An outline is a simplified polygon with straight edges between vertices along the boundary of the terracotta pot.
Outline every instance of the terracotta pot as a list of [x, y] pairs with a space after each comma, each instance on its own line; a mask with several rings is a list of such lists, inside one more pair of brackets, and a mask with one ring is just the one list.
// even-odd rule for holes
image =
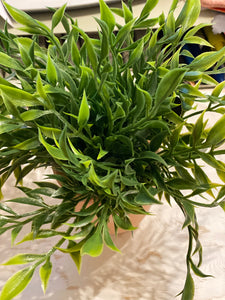
[[[128, 215], [133, 227], [138, 227], [141, 222], [146, 215], [141, 215], [143, 214], [138, 215], [132, 214], [130, 214]], [[115, 230], [113, 218], [111, 215], [109, 218], [108, 225], [110, 235], [111, 234], [115, 234]], [[80, 211], [82, 208], [85, 201], [84, 199], [84, 201], [80, 201], [76, 206], [76, 211]], [[118, 235], [119, 234], [127, 232], [128, 231], [121, 228], [118, 228], [117, 231]], [[63, 175], [63, 172], [61, 172], [53, 168], [53, 172], [54, 174]], [[147, 205], [143, 206], [146, 211], [149, 211], [150, 207], [150, 205]], [[88, 207], [93, 204], [93, 200], [91, 199], [88, 204], [87, 207]], [[62, 185], [58, 179], [57, 181], [60, 187]]]

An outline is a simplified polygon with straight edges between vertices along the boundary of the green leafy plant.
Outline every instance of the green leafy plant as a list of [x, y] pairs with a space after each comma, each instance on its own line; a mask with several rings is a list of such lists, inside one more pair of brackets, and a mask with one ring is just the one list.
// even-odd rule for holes
[[[0, 78], [0, 188], [4, 185], [11, 174], [15, 174], [15, 183], [25, 196], [0, 202], [0, 234], [10, 230], [13, 244], [25, 225], [30, 224], [31, 231], [19, 243], [58, 236], [59, 242], [45, 254], [18, 254], [4, 264], [30, 264], [7, 280], [1, 292], [0, 300], [12, 299], [27, 286], [35, 270], [39, 268], [43, 290], [46, 290], [52, 267], [51, 257], [57, 250], [69, 254], [80, 271], [82, 255], [99, 256], [105, 243], [111, 250], [119, 251], [113, 242], [107, 226], [110, 215], [114, 221], [115, 231], [120, 228], [131, 231], [135, 229], [130, 220], [132, 214], [149, 215], [144, 206], [174, 201], [180, 208], [184, 216], [183, 228], [189, 232], [189, 244], [186, 257], [187, 275], [182, 295], [182, 300], [194, 299], [193, 273], [201, 277], [206, 277], [199, 268], [202, 261], [202, 247], [199, 239], [196, 207], [208, 208], [219, 206], [225, 210], [225, 189], [223, 184], [212, 182], [202, 168], [203, 162], [216, 170], [221, 180], [225, 183], [225, 165], [220, 159], [225, 151], [219, 148], [225, 141], [225, 98], [221, 94], [225, 84], [216, 82], [210, 74], [224, 72], [223, 68], [218, 69], [224, 63], [225, 49], [207, 52], [198, 56], [188, 65], [182, 62], [180, 56], [192, 56], [184, 47], [186, 43], [196, 43], [209, 46], [208, 42], [194, 34], [207, 24], [194, 26], [200, 11], [200, 2], [195, 0], [187, 0], [176, 20], [174, 13], [178, 0], [173, 0], [168, 16], [161, 15], [156, 18], [148, 17], [158, 1], [147, 0], [139, 17], [133, 18], [132, 1], [121, 3], [121, 8], [109, 8], [104, 1], [99, 0], [101, 19], [96, 19], [99, 29], [97, 38], [90, 38], [65, 11], [66, 5], [53, 12], [51, 28], [4, 2], [11, 15], [31, 37], [15, 36], [8, 31], [7, 26], [1, 31], [0, 66], [5, 76]], [[36, 183], [37, 187], [32, 189], [22, 185], [22, 181], [36, 168], [51, 166], [56, 173], [46, 175], [46, 180]], [[210, 128], [206, 128], [205, 112], [215, 112], [221, 118]], [[54, 33], [54, 29], [61, 21], [66, 33], [60, 40]], [[209, 83], [215, 87], [210, 95], [203, 94], [199, 85]], [[9, 203], [18, 203], [24, 207], [24, 213], [15, 212]], [[143, 36], [134, 40], [135, 30], [143, 29]], [[45, 36], [47, 47], [40, 47], [39, 38]], [[124, 21], [124, 25], [117, 24], [115, 15], [119, 15]], [[195, 104], [206, 103], [204, 112]], [[193, 122], [191, 116], [198, 116], [197, 122]], [[198, 202], [193, 198], [197, 195], [202, 197]], [[194, 254], [199, 256], [198, 262], [192, 258]], [[80, 49], [78, 42], [79, 38], [83, 41]], [[52, 183], [52, 179], [57, 180], [60, 184]]]

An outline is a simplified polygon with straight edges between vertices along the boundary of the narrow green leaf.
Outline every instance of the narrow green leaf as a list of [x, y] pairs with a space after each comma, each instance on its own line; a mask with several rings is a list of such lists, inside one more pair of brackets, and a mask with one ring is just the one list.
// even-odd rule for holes
[[40, 143], [37, 137], [33, 137], [33, 138], [28, 139], [23, 142], [20, 143], [12, 147], [15, 149], [24, 150], [26, 150], [37, 149], [40, 145]]
[[203, 120], [204, 114], [205, 112], [203, 112], [195, 123], [194, 126], [192, 133], [192, 138], [194, 147], [200, 140], [203, 132], [204, 126]]
[[197, 97], [207, 98], [207, 96], [199, 91], [198, 87], [191, 86], [190, 84], [183, 84], [179, 86], [180, 91], [185, 94], [192, 96]]
[[60, 233], [56, 231], [52, 230], [43, 230], [39, 231], [39, 232], [35, 238], [34, 239], [34, 235], [33, 232], [31, 232], [24, 236], [24, 238], [15, 245], [17, 245], [21, 244], [25, 242], [34, 240], [35, 239], [39, 239], [48, 238], [56, 236], [59, 236], [59, 234], [62, 234], [63, 237], [63, 233]]
[[56, 69], [52, 59], [48, 50], [48, 56], [46, 69], [48, 81], [54, 86], [56, 85], [58, 78]]
[[214, 125], [209, 132], [207, 136], [206, 143], [206, 145], [216, 145], [225, 139], [225, 115], [223, 115]]
[[144, 43], [142, 39], [138, 44], [136, 48], [134, 49], [129, 57], [128, 61], [125, 67], [123, 68], [126, 68], [131, 65], [136, 63], [140, 58], [143, 53]]
[[84, 218], [79, 221], [77, 221], [73, 223], [65, 223], [65, 225], [76, 228], [77, 227], [83, 227], [91, 223], [93, 219], [95, 216], [96, 215], [91, 215], [89, 216], [88, 216]]
[[193, 204], [192, 204], [187, 201], [182, 201], [182, 204], [187, 215], [194, 224], [195, 221], [195, 210]]
[[127, 23], [133, 19], [133, 14], [132, 12], [124, 2], [122, 2], [123, 13], [125, 21], [125, 23]]
[[178, 68], [176, 69], [170, 70], [162, 79], [159, 84], [156, 91], [155, 98], [155, 103], [154, 108], [155, 110], [159, 108], [163, 101], [172, 94], [178, 85], [182, 80], [187, 70], [186, 69]]
[[26, 111], [20, 114], [21, 119], [26, 122], [27, 121], [31, 121], [41, 117], [45, 115], [52, 114], [52, 111], [47, 111], [49, 110], [45, 111], [36, 109], [32, 109], [27, 111]]
[[104, 0], [99, 0], [100, 8], [101, 20], [102, 20], [108, 25], [110, 32], [112, 32], [115, 26], [116, 22], [115, 18], [112, 12], [108, 6], [105, 2]]
[[194, 298], [194, 282], [192, 277], [190, 273], [190, 271], [188, 271], [186, 278], [184, 289], [183, 291], [181, 300], [193, 300]]
[[19, 198], [10, 199], [12, 200], [7, 200], [7, 202], [19, 203], [20, 204], [36, 206], [41, 207], [45, 207], [45, 209], [47, 205], [44, 203], [42, 199], [31, 198], [27, 197], [17, 197]]
[[16, 8], [10, 5], [4, 1], [5, 2], [3, 2], [9, 13], [14, 19], [17, 22], [28, 27], [37, 27], [38, 23], [33, 18], [23, 11]]
[[225, 169], [225, 166], [216, 159], [211, 155], [209, 153], [199, 152], [199, 155], [203, 161], [207, 163], [209, 165], [217, 170], [217, 169], [223, 171], [224, 173]]
[[[18, 61], [12, 57], [2, 52], [0, 52], [0, 64], [8, 68], [20, 71], [24, 71], [23, 70], [22, 66], [18, 63]], [[7, 85], [12, 87], [12, 85], [7, 84]], [[1, 84], [5, 84], [2, 82], [0, 82]]]
[[95, 257], [100, 256], [103, 250], [103, 241], [101, 232], [98, 229], [85, 243], [81, 249], [81, 254], [82, 256], [86, 254], [87, 255], [91, 255], [89, 256]]
[[30, 254], [18, 254], [8, 260], [7, 262], [3, 263], [3, 265], [10, 265], [25, 264], [33, 262], [38, 260], [44, 257], [46, 255]]
[[105, 243], [111, 250], [116, 251], [120, 253], [122, 252], [117, 248], [113, 242], [111, 237], [109, 231], [107, 224], [104, 224], [103, 233], [104, 231], [104, 241]]
[[141, 19], [145, 18], [144, 19], [148, 17], [153, 8], [157, 5], [158, 1], [159, 0], [147, 0], [142, 10], [139, 18]]
[[220, 49], [222, 50], [216, 51], [212, 51], [203, 53], [197, 56], [189, 65], [190, 70], [203, 71], [207, 70], [220, 60], [220, 59], [224, 57], [225, 53], [225, 48]]
[[54, 138], [59, 139], [61, 134], [62, 134], [62, 130], [58, 129], [59, 128], [49, 127], [38, 125], [38, 127], [44, 135], [45, 136], [49, 138], [54, 139]]
[[176, 27], [180, 26], [181, 25], [184, 29], [185, 30], [193, 26], [199, 16], [201, 9], [201, 7], [200, 0], [186, 0], [184, 5], [181, 11], [178, 16], [177, 20], [176, 21]]
[[210, 277], [214, 277], [211, 275], [207, 275], [202, 272], [194, 263], [191, 259], [189, 259], [190, 261], [191, 267], [194, 273], [198, 276], [203, 278]]
[[59, 24], [62, 19], [65, 12], [66, 6], [68, 4], [65, 4], [57, 10], [55, 12], [52, 18], [52, 30]]
[[94, 224], [93, 223], [89, 223], [91, 224], [87, 225], [81, 230], [73, 235], [69, 236], [64, 236], [65, 239], [70, 241], [74, 241], [83, 239], [87, 237], [90, 233], [94, 227]]
[[74, 39], [75, 38], [72, 38], [71, 49], [71, 58], [74, 64], [78, 67], [80, 66], [80, 63], [81, 59], [79, 50], [77, 44]]
[[48, 284], [52, 269], [52, 263], [51, 263], [49, 258], [48, 258], [45, 263], [46, 264], [44, 264], [40, 267], [39, 274], [42, 284], [42, 288], [44, 293], [45, 293], [47, 288]]
[[67, 160], [67, 157], [63, 154], [62, 150], [55, 147], [46, 142], [41, 133], [41, 131], [39, 128], [39, 136], [40, 144], [41, 142], [51, 156], [56, 159], [63, 160]]
[[150, 28], [154, 26], [158, 23], [159, 19], [160, 18], [153, 18], [145, 20], [138, 22], [137, 21], [133, 27], [135, 29], [145, 29]]
[[196, 36], [187, 36], [189, 37], [185, 37], [183, 40], [183, 42], [185, 42], [187, 44], [196, 44], [209, 47], [212, 48], [213, 46], [208, 42], [204, 39], [200, 37]]
[[113, 219], [116, 225], [120, 228], [121, 228], [125, 230], [133, 231], [134, 230], [138, 228], [136, 227], [134, 227], [131, 223], [129, 218], [125, 216], [126, 217], [121, 217], [116, 214], [113, 214]]
[[219, 83], [213, 90], [211, 95], [214, 97], [219, 97], [225, 86], [225, 81], [223, 81]]
[[38, 73], [36, 81], [36, 88], [37, 92], [43, 100], [45, 100], [43, 104], [49, 109], [54, 108], [54, 105], [48, 96], [44, 88], [40, 74], [41, 73]]
[[18, 226], [12, 230], [11, 235], [11, 245], [13, 246], [16, 239], [18, 235], [21, 231], [23, 227], [21, 224], [20, 226]]
[[[69, 253], [72, 259], [76, 265], [79, 275], [81, 270], [82, 257], [80, 251], [75, 251], [77, 252], [71, 252]], [[71, 244], [71, 248], [72, 246], [74, 244]]]
[[115, 39], [114, 44], [114, 46], [118, 44], [121, 45], [122, 45], [122, 44], [128, 36], [132, 29], [136, 20], [137, 19], [133, 19], [130, 21], [122, 27], [121, 28], [118, 32]]
[[94, 45], [92, 41], [89, 37], [84, 31], [79, 28], [75, 26], [72, 27], [79, 32], [82, 36], [85, 42], [88, 55], [90, 61], [93, 69], [96, 73], [98, 65], [98, 60], [97, 55], [95, 50]]
[[30, 267], [28, 267], [21, 270], [16, 273], [10, 278], [8, 280], [1, 291], [0, 300], [10, 300], [12, 299], [24, 290], [29, 283], [32, 277], [35, 270], [36, 269], [32, 266]]
[[83, 128], [87, 123], [89, 119], [90, 113], [88, 104], [85, 90], [84, 90], [82, 99], [81, 104], [79, 109], [78, 120], [78, 124], [80, 128]]
[[22, 127], [22, 125], [14, 124], [6, 124], [8, 123], [4, 124], [1, 124], [1, 121], [0, 123], [0, 134], [1, 134], [13, 131], [14, 130], [18, 129]]
[[4, 85], [0, 85], [0, 89], [3, 100], [5, 99], [9, 101], [15, 106], [23, 107], [26, 106], [28, 107], [42, 104], [35, 96], [23, 90], [16, 88]]
[[154, 197], [146, 187], [142, 184], [139, 192], [135, 198], [134, 201], [138, 204], [142, 205], [153, 204], [162, 204], [162, 202], [161, 202]]
[[166, 166], [167, 166], [167, 164], [163, 158], [158, 154], [154, 152], [150, 151], [145, 151], [140, 153], [140, 157], [137, 159], [148, 159], [157, 161]]
[[174, 189], [177, 190], [184, 190], [188, 189], [192, 190], [196, 188], [197, 186], [192, 182], [194, 181], [188, 181], [184, 179], [180, 178], [175, 178], [171, 179], [166, 183], [169, 187]]

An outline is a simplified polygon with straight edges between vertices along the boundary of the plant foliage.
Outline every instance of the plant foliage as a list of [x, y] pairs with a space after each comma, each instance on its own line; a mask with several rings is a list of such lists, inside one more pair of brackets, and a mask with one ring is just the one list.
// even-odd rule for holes
[[[65, 11], [65, 5], [53, 12], [51, 28], [21, 11], [5, 3], [6, 8], [15, 20], [22, 25], [21, 30], [31, 34], [31, 38], [16, 36], [5, 30], [0, 32], [0, 68], [7, 76], [0, 78], [0, 189], [11, 174], [15, 175], [16, 185], [25, 196], [0, 202], [0, 234], [10, 230], [13, 244], [24, 225], [31, 224], [31, 231], [19, 243], [58, 236], [60, 241], [47, 253], [39, 255], [29, 254], [19, 254], [4, 264], [30, 264], [7, 281], [0, 296], [1, 300], [11, 299], [23, 290], [30, 281], [35, 269], [39, 267], [43, 290], [46, 290], [52, 267], [51, 256], [57, 250], [70, 254], [80, 271], [82, 255], [99, 256], [105, 243], [111, 250], [119, 251], [112, 241], [107, 225], [110, 215], [113, 219], [115, 229], [135, 230], [129, 218], [131, 214], [149, 215], [142, 205], [161, 204], [163, 199], [177, 203], [184, 216], [183, 228], [187, 228], [189, 235], [189, 245], [187, 253], [187, 276], [181, 300], [193, 299], [194, 291], [193, 273], [202, 277], [209, 276], [202, 273], [199, 268], [202, 260], [202, 249], [198, 233], [198, 225], [195, 208], [199, 206], [208, 208], [220, 206], [224, 209], [224, 185], [211, 182], [199, 161], [203, 162], [216, 170], [220, 178], [225, 182], [225, 165], [220, 158], [224, 151], [218, 148], [225, 140], [224, 96], [220, 96], [225, 83], [218, 84], [211, 76], [210, 67], [215, 72], [225, 72], [218, 67], [224, 62], [225, 48], [198, 56], [188, 66], [179, 59], [183, 55], [192, 55], [183, 49], [186, 43], [209, 44], [194, 34], [205, 25], [193, 26], [200, 12], [200, 1], [187, 0], [177, 19], [173, 16], [177, 1], [173, 0], [168, 16], [161, 15], [152, 19], [150, 15], [158, 1], [147, 0], [139, 17], [133, 17], [131, 1], [122, 3], [121, 8], [109, 8], [104, 1], [99, 0], [101, 19], [96, 19], [99, 29], [97, 38], [92, 38], [79, 27], [76, 21], [69, 17]], [[48, 175], [45, 181], [36, 183], [37, 187], [32, 189], [21, 186], [22, 181], [36, 168], [50, 166], [55, 170], [55, 175]], [[210, 128], [206, 127], [205, 112], [214, 112], [222, 117]], [[216, 86], [211, 95], [204, 95], [199, 88], [200, 84], [209, 84]], [[60, 40], [54, 33], [54, 29], [61, 22], [65, 29], [65, 34]], [[11, 201], [25, 206], [24, 213], [15, 212], [10, 205]], [[47, 47], [39, 46], [39, 38], [44, 36], [48, 43]], [[144, 33], [141, 38], [135, 39], [136, 29], [142, 29]], [[207, 105], [204, 111], [197, 109], [196, 104], [203, 102]], [[193, 253], [199, 255], [199, 262], [195, 263], [192, 258]], [[116, 23], [116, 15], [123, 19], [124, 25]], [[196, 195], [202, 196], [203, 201], [194, 201]], [[199, 118], [194, 123], [191, 118], [195, 115]], [[52, 179], [58, 180], [60, 185], [52, 183]], [[49, 204], [48, 198], [54, 199], [54, 204]], [[34, 209], [26, 211], [27, 206]], [[79, 40], [83, 41], [79, 49]]]

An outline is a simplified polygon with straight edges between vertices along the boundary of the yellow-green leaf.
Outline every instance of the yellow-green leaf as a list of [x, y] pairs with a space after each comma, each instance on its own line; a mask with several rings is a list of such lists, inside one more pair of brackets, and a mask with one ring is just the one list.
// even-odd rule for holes
[[52, 30], [57, 26], [62, 19], [65, 11], [66, 7], [67, 4], [65, 4], [57, 10], [56, 11], [53, 16], [52, 19]]
[[56, 159], [63, 160], [67, 160], [67, 156], [66, 158], [62, 151], [62, 150], [55, 147], [47, 143], [43, 137], [41, 133], [41, 131], [39, 128], [39, 139], [40, 141], [46, 149], [51, 156]]
[[159, 0], [147, 0], [142, 10], [140, 15], [140, 19], [145, 18], [147, 18], [152, 9], [157, 5], [158, 1]]
[[0, 90], [3, 101], [5, 100], [10, 102], [15, 106], [23, 107], [26, 106], [28, 107], [42, 104], [35, 96], [23, 90], [9, 86], [4, 85], [0, 85]]
[[101, 20], [102, 20], [108, 25], [110, 32], [112, 32], [115, 26], [116, 22], [115, 18], [112, 12], [108, 6], [105, 2], [104, 0], [99, 0], [100, 8]]
[[47, 259], [45, 263], [41, 266], [39, 271], [39, 275], [41, 279], [43, 292], [45, 293], [46, 291], [49, 280], [51, 274], [52, 268], [52, 262], [51, 264], [50, 259]]
[[29, 283], [33, 275], [35, 268], [32, 266], [23, 269], [14, 274], [12, 277], [10, 277], [6, 283], [3, 288], [0, 296], [0, 300], [10, 300], [12, 299], [24, 290], [25, 288]]
[[44, 255], [32, 254], [18, 254], [8, 260], [7, 262], [3, 263], [3, 265], [10, 265], [25, 264], [33, 262], [42, 258], [43, 258]]
[[201, 7], [200, 0], [186, 0], [184, 5], [176, 21], [176, 27], [180, 26], [181, 25], [185, 30], [193, 26], [197, 19], [200, 13]]
[[34, 19], [26, 13], [25, 12], [14, 7], [10, 5], [4, 1], [5, 2], [3, 2], [9, 13], [15, 20], [17, 22], [28, 27], [37, 27], [38, 24], [35, 19]]
[[87, 123], [89, 119], [90, 114], [89, 109], [89, 108], [86, 95], [85, 90], [84, 90], [82, 99], [79, 111], [78, 118], [78, 124], [80, 128], [83, 128]]
[[209, 132], [206, 140], [206, 144], [209, 145], [213, 145], [213, 146], [219, 143], [223, 140], [225, 139], [225, 115], [223, 115], [214, 125]]
[[23, 71], [23, 69], [21, 65], [19, 64], [17, 60], [16, 60], [12, 57], [2, 52], [0, 52], [0, 64], [8, 68], [14, 69], [16, 70]]
[[41, 117], [45, 115], [50, 114], [53, 112], [51, 111], [46, 110], [46, 111], [36, 109], [32, 109], [27, 111], [26, 111], [20, 114], [21, 119], [24, 121], [31, 121]]
[[51, 57], [50, 56], [49, 51], [48, 54], [47, 65], [46, 67], [47, 77], [50, 83], [54, 86], [56, 85], [57, 81], [58, 78], [56, 69]]

